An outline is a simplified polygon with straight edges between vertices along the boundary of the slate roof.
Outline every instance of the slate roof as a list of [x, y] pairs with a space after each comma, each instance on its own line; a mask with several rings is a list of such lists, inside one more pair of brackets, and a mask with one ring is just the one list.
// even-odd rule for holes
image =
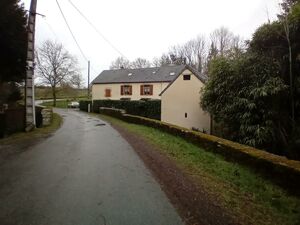
[[151, 68], [135, 69], [127, 69], [109, 70], [105, 70], [97, 77], [93, 80], [92, 84], [101, 84], [124, 83], [139, 83], [172, 82], [186, 67], [186, 65], [167, 65], [169, 66], [155, 67]]

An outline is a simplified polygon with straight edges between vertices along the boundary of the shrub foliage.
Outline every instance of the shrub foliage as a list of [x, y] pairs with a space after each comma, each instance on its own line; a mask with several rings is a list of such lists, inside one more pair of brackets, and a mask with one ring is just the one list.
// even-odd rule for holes
[[93, 112], [99, 113], [99, 108], [102, 107], [110, 108], [121, 109], [125, 110], [128, 114], [136, 115], [144, 117], [149, 118], [160, 120], [161, 116], [161, 102], [162, 101], [158, 100], [140, 101], [142, 100], [135, 101], [115, 100], [94, 100], [92, 104], [92, 101], [80, 101], [80, 110], [87, 111], [88, 103], [93, 105], [92, 110], [93, 108]]

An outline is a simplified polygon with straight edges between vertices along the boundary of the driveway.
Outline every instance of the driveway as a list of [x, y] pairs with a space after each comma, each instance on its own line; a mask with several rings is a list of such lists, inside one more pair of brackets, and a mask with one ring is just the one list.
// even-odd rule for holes
[[78, 111], [69, 109], [57, 111], [64, 117], [64, 124], [53, 136], [1, 165], [0, 170], [0, 224], [9, 225], [176, 225], [183, 224], [177, 213], [155, 180], [131, 147], [111, 126], [100, 120]]

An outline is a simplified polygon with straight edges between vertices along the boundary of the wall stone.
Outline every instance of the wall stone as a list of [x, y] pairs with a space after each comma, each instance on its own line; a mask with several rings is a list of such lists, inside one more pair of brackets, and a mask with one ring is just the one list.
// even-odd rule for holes
[[49, 126], [51, 124], [53, 116], [53, 110], [49, 108], [44, 108], [44, 110], [43, 108], [41, 112], [43, 119], [43, 126]]

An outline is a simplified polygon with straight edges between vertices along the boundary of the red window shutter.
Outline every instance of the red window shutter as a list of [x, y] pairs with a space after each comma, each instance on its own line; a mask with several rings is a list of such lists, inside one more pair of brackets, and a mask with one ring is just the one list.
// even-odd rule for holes
[[129, 86], [129, 90], [131, 96], [132, 94], [132, 86]]
[[140, 88], [140, 95], [144, 95], [144, 85], [141, 85]]
[[150, 87], [150, 95], [153, 95], [153, 85], [149, 85]]
[[111, 90], [109, 89], [105, 89], [105, 97], [111, 97]]
[[121, 85], [121, 95], [124, 95], [124, 87], [125, 86]]

